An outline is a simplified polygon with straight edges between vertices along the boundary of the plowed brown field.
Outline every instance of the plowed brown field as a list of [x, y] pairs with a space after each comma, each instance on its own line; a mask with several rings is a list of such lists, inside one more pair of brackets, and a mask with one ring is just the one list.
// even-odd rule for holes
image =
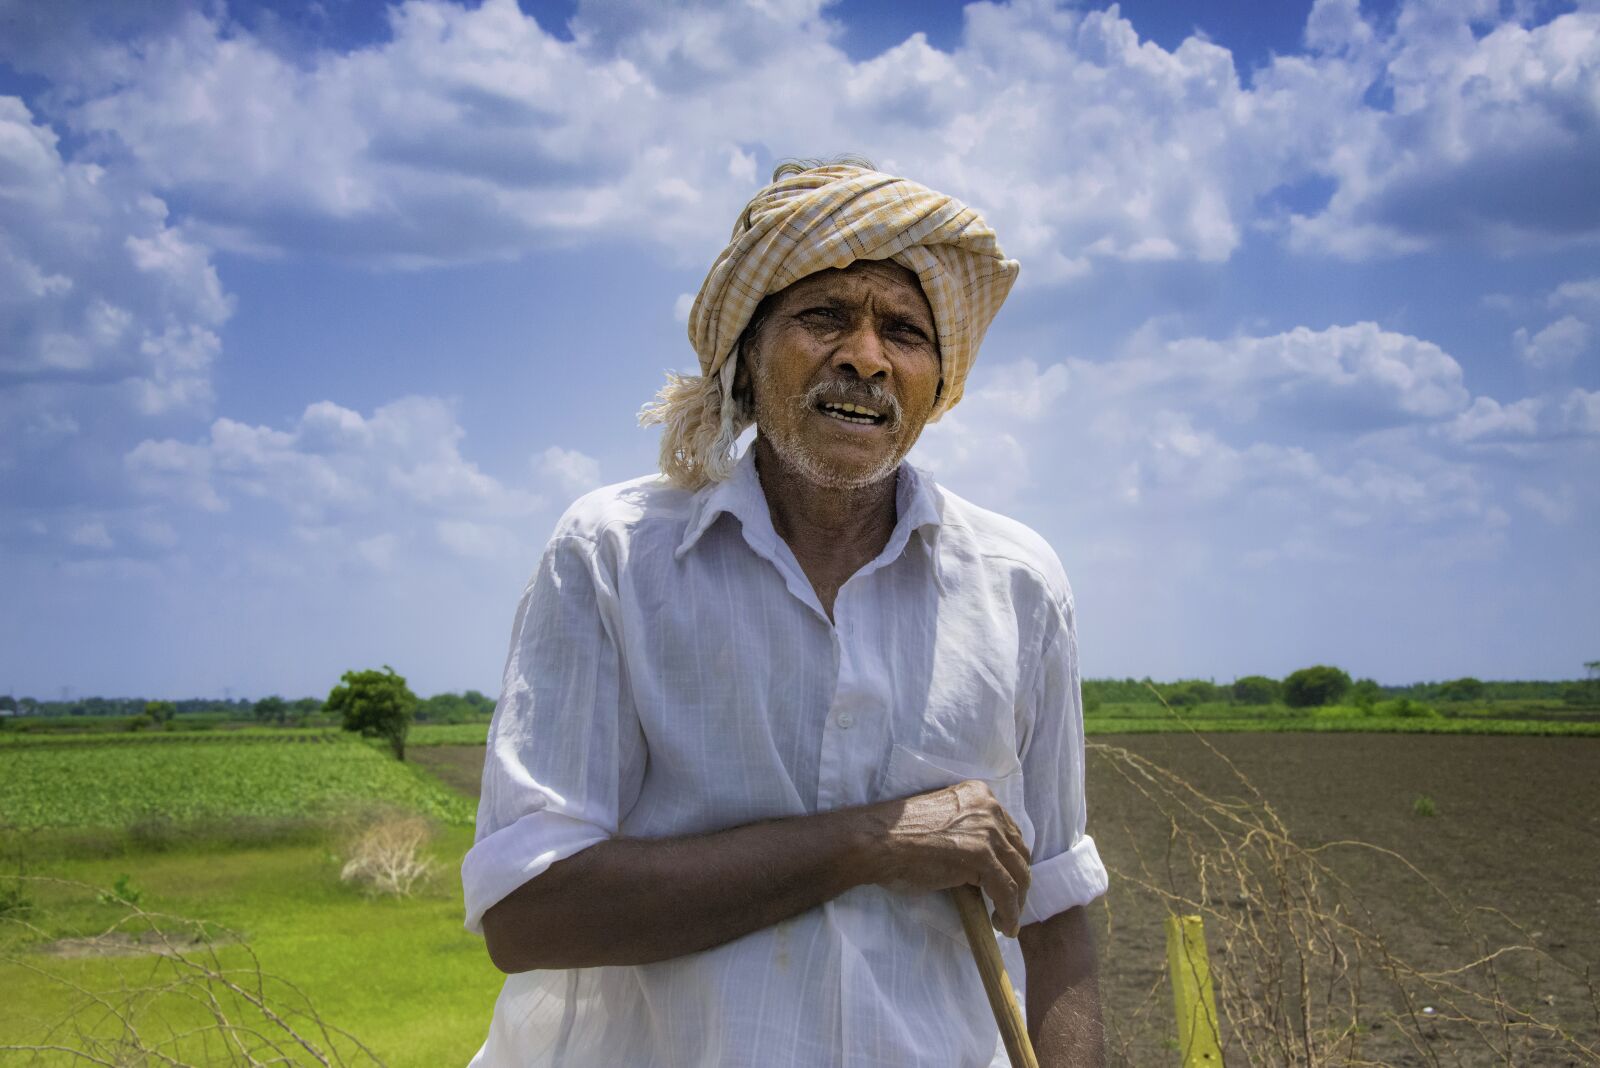
[[[1537, 1012], [1592, 1049], [1600, 1045], [1593, 990], [1584, 983], [1585, 967], [1600, 986], [1600, 739], [1573, 738], [1253, 733], [1249, 734], [1097, 736], [1091, 740], [1088, 789], [1091, 832], [1112, 872], [1134, 873], [1166, 850], [1172, 824], [1122, 773], [1111, 749], [1125, 749], [1179, 775], [1201, 793], [1222, 801], [1254, 802], [1239, 776], [1247, 778], [1301, 846], [1359, 840], [1379, 850], [1336, 845], [1318, 855], [1361, 907], [1393, 957], [1428, 972], [1459, 968], [1501, 945], [1530, 945], [1539, 952], [1514, 950], [1497, 957], [1492, 982], [1507, 1003]], [[1165, 969], [1162, 904], [1128, 880], [1113, 879], [1112, 890], [1100, 905], [1103, 994], [1119, 1062], [1137, 1065], [1178, 1064]], [[1489, 1029], [1490, 1038], [1511, 1034], [1512, 1044], [1498, 1052], [1468, 1026], [1413, 1005], [1415, 1027], [1384, 1022], [1384, 1013], [1406, 1011], [1405, 1001], [1374, 972], [1362, 988], [1361, 1062], [1400, 1065], [1569, 1065], [1599, 1063], [1560, 1039], [1526, 1042], [1513, 1030]], [[415, 748], [414, 758], [452, 785], [475, 796], [482, 747]], [[1419, 815], [1414, 808], [1419, 797], [1431, 799], [1434, 816]], [[1245, 1063], [1224, 1024], [1233, 1063]], [[1481, 987], [1482, 968], [1463, 977]], [[1242, 901], [1237, 907], [1262, 909], [1263, 902]]]

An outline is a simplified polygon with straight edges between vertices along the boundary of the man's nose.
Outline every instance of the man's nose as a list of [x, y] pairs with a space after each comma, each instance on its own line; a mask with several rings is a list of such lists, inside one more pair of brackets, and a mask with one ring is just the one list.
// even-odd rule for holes
[[851, 374], [863, 380], [880, 380], [888, 376], [891, 366], [885, 352], [884, 345], [875, 328], [870, 324], [862, 324], [849, 331], [841, 340], [832, 357], [831, 364], [836, 371]]

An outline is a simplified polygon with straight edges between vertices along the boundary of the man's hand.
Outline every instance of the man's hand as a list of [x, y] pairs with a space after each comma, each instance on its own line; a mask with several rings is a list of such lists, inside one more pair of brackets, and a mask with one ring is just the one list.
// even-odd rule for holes
[[866, 807], [862, 812], [874, 821], [881, 849], [877, 854], [880, 866], [871, 881], [894, 889], [929, 892], [965, 885], [979, 886], [995, 904], [995, 928], [1015, 938], [1030, 880], [1030, 856], [1020, 831], [985, 783], [971, 779], [947, 788]]

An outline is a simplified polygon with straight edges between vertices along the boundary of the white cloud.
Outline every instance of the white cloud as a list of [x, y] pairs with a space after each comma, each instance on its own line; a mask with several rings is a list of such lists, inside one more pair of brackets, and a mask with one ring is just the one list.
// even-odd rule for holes
[[691, 313], [696, 294], [692, 293], [683, 293], [678, 296], [674, 303], [674, 320], [681, 324], [687, 324]]
[[[982, 207], [1034, 282], [1078, 277], [1100, 259], [1225, 261], [1266, 204], [1303, 251], [1356, 257], [1420, 249], [1457, 234], [1546, 247], [1600, 236], [1600, 209], [1587, 189], [1600, 161], [1600, 12], [1573, 12], [1531, 29], [1484, 12], [1410, 1], [1384, 31], [1362, 20], [1354, 0], [1318, 0], [1307, 23], [1308, 54], [1276, 57], [1243, 86], [1229, 51], [1195, 36], [1169, 52], [1140, 36], [1115, 10], [1083, 11], [1045, 0], [968, 6], [959, 45], [946, 53], [918, 34], [870, 59], [850, 60], [820, 0], [688, 8], [631, 0], [580, 2], [567, 41], [545, 31], [512, 0], [489, 0], [475, 7], [428, 0], [391, 7], [389, 39], [357, 51], [295, 55], [222, 16], [193, 11], [107, 36], [57, 27], [51, 48], [23, 33], [9, 58], [60, 80], [58, 115], [76, 131], [119, 147], [157, 189], [181, 191], [198, 230], [231, 247], [257, 252], [288, 248], [380, 263], [419, 264], [500, 258], [594, 234], [643, 238], [698, 260], [763, 175], [757, 160], [851, 147]], [[1268, 198], [1317, 176], [1334, 182], [1327, 205], [1285, 213]], [[56, 284], [48, 271], [28, 277], [35, 289]], [[1526, 196], [1528, 174], [1539, 174], [1539, 196]]]
[[1071, 358], [1043, 369], [1027, 361], [979, 369], [963, 403], [924, 435], [913, 458], [955, 489], [1008, 512], [1044, 511], [1068, 534], [1075, 555], [1120, 568], [1119, 560], [1144, 559], [1151, 574], [1171, 572], [1184, 552], [1205, 556], [1223, 546], [1253, 567], [1319, 560], [1355, 560], [1403, 546], [1430, 546], [1437, 562], [1492, 557], [1506, 546], [1507, 502], [1529, 500], [1519, 489], [1547, 493], [1578, 464], [1592, 463], [1600, 416], [1600, 394], [1579, 389], [1506, 403], [1468, 393], [1459, 364], [1435, 344], [1366, 323], [1315, 330], [1304, 327], [1265, 337], [1162, 339], [1142, 330], [1112, 359], [1099, 362]]
[[[1322, 159], [1311, 161], [1313, 169], [1334, 179], [1337, 187], [1325, 209], [1293, 215], [1291, 233], [1298, 249], [1356, 258], [1413, 251], [1453, 237], [1482, 240], [1498, 248], [1547, 248], [1600, 238], [1600, 200], [1593, 195], [1593, 177], [1600, 169], [1600, 11], [1578, 11], [1530, 29], [1514, 20], [1500, 21], [1494, 4], [1401, 3], [1392, 33], [1381, 34], [1359, 19], [1353, 0], [1318, 0], [1308, 25], [1309, 44], [1325, 53], [1322, 65], [1338, 64], [1367, 87], [1392, 96], [1391, 109], [1348, 106]], [[1269, 74], [1268, 81], [1293, 61], [1285, 59]]]
[[376, 570], [381, 571], [392, 570], [399, 545], [399, 538], [392, 532], [384, 532], [357, 541], [355, 551], [358, 558]]
[[1550, 295], [1547, 302], [1551, 307], [1570, 307], [1600, 311], [1600, 276], [1582, 279], [1576, 279], [1560, 284]]
[[133, 486], [145, 495], [215, 512], [247, 499], [264, 500], [280, 510], [309, 543], [351, 542], [362, 559], [378, 567], [393, 561], [408, 532], [422, 522], [431, 523], [441, 544], [463, 556], [485, 558], [510, 554], [527, 529], [514, 536], [502, 524], [522, 521], [543, 506], [543, 500], [530, 490], [505, 485], [464, 457], [458, 448], [464, 435], [450, 404], [433, 397], [406, 397], [378, 408], [369, 417], [327, 401], [315, 403], [287, 430], [249, 425], [225, 418], [214, 421], [207, 438], [192, 443], [148, 439], [129, 451], [125, 461]]
[[39, 466], [53, 447], [75, 436], [84, 423], [100, 424], [115, 408], [150, 416], [170, 412], [206, 413], [212, 401], [211, 369], [221, 348], [217, 332], [232, 310], [207, 250], [169, 222], [165, 204], [124, 172], [62, 157], [55, 132], [35, 121], [28, 108], [16, 97], [0, 97], [0, 338], [0, 468], [14, 466], [24, 455]]
[[1068, 386], [1068, 370], [1059, 364], [1041, 373], [1032, 360], [996, 367], [981, 377], [975, 388], [968, 389], [959, 405], [927, 430], [909, 459], [941, 478], [957, 480], [977, 472], [985, 472], [985, 489], [991, 501], [1006, 501], [1032, 483], [1032, 471], [1024, 441], [1024, 426], [1043, 417]]
[[1517, 492], [1517, 499], [1526, 507], [1540, 516], [1552, 525], [1563, 525], [1571, 519], [1575, 507], [1574, 495], [1570, 485], [1564, 484], [1553, 490], [1546, 490], [1535, 487], [1520, 487]]
[[93, 520], [76, 525], [68, 534], [68, 539], [73, 545], [96, 550], [109, 550], [114, 547], [114, 543], [107, 529], [105, 522], [101, 520]]
[[1256, 198], [1303, 173], [1364, 85], [1334, 60], [1277, 71], [1261, 91], [1243, 89], [1228, 51], [1195, 37], [1170, 52], [1144, 40], [1114, 11], [1077, 11], [1046, 2], [970, 6], [960, 47], [943, 53], [918, 34], [876, 57], [855, 63], [842, 52], [819, 0], [748, 6], [677, 8], [642, 2], [581, 3], [568, 42], [545, 32], [511, 0], [490, 0], [475, 8], [419, 0], [390, 10], [391, 39], [357, 52], [288, 57], [235, 24], [190, 12], [130, 41], [79, 35], [79, 48], [26, 57], [69, 84], [61, 117], [83, 134], [114, 139], [159, 188], [179, 190], [213, 239], [252, 251], [286, 246], [396, 264], [506, 257], [577, 234], [622, 234], [702, 250], [761, 178], [755, 160], [845, 145], [869, 149], [881, 162], [966, 197], [991, 214], [1010, 251], [1028, 261], [1031, 279], [1070, 278], [1099, 258], [1224, 260], [1236, 249]]
[[1571, 363], [1589, 347], [1592, 331], [1587, 323], [1573, 315], [1566, 315], [1530, 336], [1526, 328], [1520, 328], [1513, 334], [1513, 345], [1519, 357], [1534, 367], [1545, 369], [1562, 367]]
[[471, 559], [506, 561], [515, 561], [528, 547], [510, 531], [501, 525], [478, 523], [466, 520], [449, 519], [437, 521], [435, 529], [439, 542], [458, 556]]
[[600, 467], [597, 460], [579, 451], [551, 446], [534, 458], [535, 467], [543, 477], [553, 482], [557, 487], [570, 496], [580, 495], [601, 485]]
[[1138, 412], [1157, 402], [1207, 405], [1237, 420], [1265, 419], [1351, 426], [1391, 425], [1435, 418], [1460, 410], [1469, 400], [1458, 361], [1430, 342], [1365, 322], [1316, 330], [1303, 326], [1276, 335], [1225, 339], [1187, 338], [1163, 341], [1142, 333], [1133, 338], [1124, 357], [1104, 363], [1072, 361], [1073, 375], [1094, 381], [1094, 388], [1118, 397], [1123, 411]]
[[1319, 330], [1303, 327], [1264, 337], [1162, 339], [1148, 329], [1137, 332], [1114, 360], [1096, 361], [1072, 358], [1041, 371], [1028, 361], [980, 371], [965, 400], [919, 442], [916, 460], [942, 476], [981, 479], [988, 500], [1018, 500], [1039, 467], [1057, 471], [1061, 463], [1040, 461], [1041, 454], [1094, 458], [1099, 499], [1166, 507], [1184, 501], [1219, 501], [1230, 493], [1274, 487], [1277, 495], [1331, 494], [1352, 508], [1367, 498], [1380, 503], [1398, 499], [1393, 485], [1371, 469], [1358, 473], [1325, 469], [1322, 450], [1355, 434], [1427, 426], [1462, 413], [1470, 399], [1459, 363], [1435, 344], [1365, 322]]
[[1533, 441], [1549, 441], [1600, 436], [1600, 392], [1574, 388], [1563, 393], [1527, 398], [1503, 404], [1489, 397], [1475, 397], [1472, 406], [1441, 427], [1445, 436], [1458, 442], [1515, 444]]

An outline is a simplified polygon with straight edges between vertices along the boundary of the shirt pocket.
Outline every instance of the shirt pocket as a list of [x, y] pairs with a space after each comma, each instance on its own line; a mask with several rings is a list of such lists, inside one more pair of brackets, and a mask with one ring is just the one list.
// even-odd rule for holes
[[[1025, 840], [1031, 840], [1031, 824], [1027, 822], [1023, 806], [1023, 778], [1020, 761], [1000, 770], [940, 754], [920, 752], [897, 742], [892, 746], [884, 772], [880, 796], [886, 799], [903, 798], [951, 786], [968, 779], [984, 782], [1022, 832]], [[890, 895], [895, 906], [919, 922], [936, 930], [965, 945], [966, 936], [950, 892], [939, 891], [928, 893], [895, 892]], [[992, 912], [992, 903], [985, 899]]]

